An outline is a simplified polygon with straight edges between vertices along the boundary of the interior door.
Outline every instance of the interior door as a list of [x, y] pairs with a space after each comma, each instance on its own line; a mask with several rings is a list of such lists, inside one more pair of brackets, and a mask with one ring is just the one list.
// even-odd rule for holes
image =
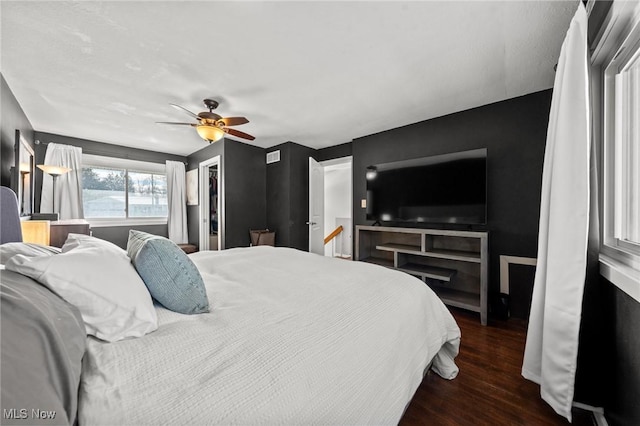
[[309, 252], [324, 255], [324, 170], [323, 166], [309, 156], [309, 219], [307, 223], [309, 231]]
[[[199, 214], [200, 218], [199, 231], [199, 246], [200, 251], [209, 250], [220, 250], [224, 249], [224, 191], [222, 167], [220, 156], [216, 156], [205, 161], [199, 163], [198, 194], [199, 192]], [[211, 207], [212, 198], [217, 205], [213, 206], [216, 213], [217, 225], [216, 229], [217, 233], [217, 238], [212, 239], [211, 231], [212, 229], [212, 211]], [[217, 171], [216, 197], [212, 197], [210, 174], [210, 168], [215, 168]]]

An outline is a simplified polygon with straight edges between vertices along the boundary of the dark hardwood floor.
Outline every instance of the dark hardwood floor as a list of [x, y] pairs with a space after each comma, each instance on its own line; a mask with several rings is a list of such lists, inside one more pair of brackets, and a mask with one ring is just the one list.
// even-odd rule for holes
[[[505, 321], [489, 321], [488, 326], [481, 326], [478, 314], [451, 308], [462, 333], [460, 353], [455, 360], [460, 369], [458, 377], [450, 382], [431, 372], [425, 377], [400, 422], [400, 426], [424, 425], [569, 425], [568, 421], [554, 412], [540, 397], [539, 386], [523, 378], [521, 372], [526, 332], [526, 321], [512, 319]], [[591, 414], [583, 410], [573, 409], [573, 426], [593, 425]]]

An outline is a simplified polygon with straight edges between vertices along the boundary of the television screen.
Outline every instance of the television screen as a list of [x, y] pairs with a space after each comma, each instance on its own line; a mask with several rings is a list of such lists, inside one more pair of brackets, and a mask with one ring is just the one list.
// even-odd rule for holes
[[433, 224], [463, 224], [467, 225], [486, 224], [486, 170], [487, 148], [479, 149], [389, 163], [373, 165], [367, 168], [366, 178], [367, 186], [367, 220], [382, 222], [399, 222]]

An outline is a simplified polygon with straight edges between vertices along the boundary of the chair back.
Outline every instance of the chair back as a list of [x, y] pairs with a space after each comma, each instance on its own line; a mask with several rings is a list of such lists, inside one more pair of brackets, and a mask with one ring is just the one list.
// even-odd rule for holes
[[20, 221], [18, 202], [16, 194], [9, 188], [4, 186], [0, 186], [0, 245], [9, 242], [22, 242], [22, 233]]

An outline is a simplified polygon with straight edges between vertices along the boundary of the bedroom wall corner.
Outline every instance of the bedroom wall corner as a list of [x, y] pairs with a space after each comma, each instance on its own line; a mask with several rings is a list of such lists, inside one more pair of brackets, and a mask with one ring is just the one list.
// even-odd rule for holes
[[[33, 137], [41, 143], [35, 144], [35, 158], [36, 164], [43, 164], [48, 143], [56, 143], [81, 147], [84, 153], [108, 157], [121, 158], [165, 164], [165, 160], [186, 161], [185, 157], [177, 155], [127, 147], [84, 139], [36, 131]], [[129, 230], [133, 226], [126, 225], [122, 226], [92, 227], [92, 235], [111, 242], [122, 248], [126, 248]], [[157, 235], [168, 236], [168, 229], [166, 224], [162, 225], [137, 225], [135, 229]], [[40, 201], [42, 190], [42, 171], [36, 169], [35, 200], [35, 211], [40, 212]]]
[[[224, 140], [214, 143], [212, 143], [193, 153], [187, 156], [187, 162], [186, 171], [197, 169], [199, 169], [199, 163], [205, 161], [217, 156], [220, 156], [220, 162], [224, 164], [225, 160], [224, 154], [225, 148]], [[200, 212], [199, 205], [187, 205], [187, 224], [189, 240], [189, 243], [199, 247], [200, 243], [199, 238]], [[221, 223], [223, 237], [225, 232], [224, 223]]]
[[289, 185], [291, 172], [290, 163], [290, 141], [267, 149], [265, 150], [265, 154], [269, 152], [280, 151], [280, 161], [266, 164], [266, 214], [267, 228], [276, 232], [275, 246], [289, 247], [291, 243], [290, 218], [290, 201], [291, 193]]
[[[181, 161], [185, 163], [186, 159], [184, 156], [134, 148], [111, 144], [90, 140], [43, 132], [35, 131], [34, 138], [41, 143], [35, 144], [35, 158], [36, 164], [43, 164], [48, 143], [56, 143], [75, 146], [82, 148], [83, 153], [101, 156], [128, 159], [164, 164], [166, 160]], [[36, 169], [36, 179], [35, 196], [35, 211], [40, 212], [40, 201], [42, 190], [42, 170]]]
[[[365, 216], [365, 210], [360, 208], [360, 200], [366, 198], [365, 170], [370, 165], [480, 148], [488, 148], [488, 182], [487, 186], [488, 210], [488, 228], [490, 235], [489, 296], [496, 295], [499, 290], [499, 255], [536, 257], [542, 174], [542, 169], [552, 90], [549, 89], [439, 117], [353, 140], [353, 225], [370, 225]], [[531, 299], [531, 286], [512, 283], [511, 293], [522, 292], [524, 299]], [[527, 319], [529, 312], [512, 312], [512, 316]]]
[[601, 278], [601, 299], [597, 300], [604, 312], [604, 339], [597, 342], [601, 349], [607, 353], [604, 363], [598, 366], [608, 380], [603, 391], [605, 399], [604, 408], [605, 416], [610, 426], [640, 425], [640, 358], [640, 304], [626, 293], [605, 278]]
[[276, 231], [276, 246], [296, 248], [308, 252], [308, 227], [306, 223], [308, 219], [308, 205], [309, 201], [308, 184], [308, 157], [314, 157], [317, 151], [291, 141], [266, 149], [264, 153], [280, 150], [280, 161], [266, 166], [267, 186], [267, 228]]
[[306, 223], [309, 219], [309, 157], [313, 156], [316, 150], [292, 142], [291, 149], [290, 165], [291, 169], [290, 181], [291, 189], [290, 206], [291, 236], [290, 247], [305, 251], [309, 251], [309, 229]]
[[225, 248], [246, 247], [250, 245], [249, 229], [265, 229], [267, 224], [266, 215], [266, 169], [265, 152], [263, 148], [228, 139], [224, 139], [224, 201], [225, 205], [224, 228]]
[[347, 142], [345, 143], [328, 147], [317, 150], [314, 155], [314, 159], [319, 162], [340, 158], [352, 156], [353, 148], [353, 142]]
[[32, 148], [34, 147], [34, 129], [18, 101], [14, 95], [3, 75], [0, 72], [0, 114], [0, 185], [10, 187], [16, 191], [17, 183], [13, 180], [12, 171], [15, 164], [16, 148], [15, 140], [16, 130], [20, 130], [21, 134]]

